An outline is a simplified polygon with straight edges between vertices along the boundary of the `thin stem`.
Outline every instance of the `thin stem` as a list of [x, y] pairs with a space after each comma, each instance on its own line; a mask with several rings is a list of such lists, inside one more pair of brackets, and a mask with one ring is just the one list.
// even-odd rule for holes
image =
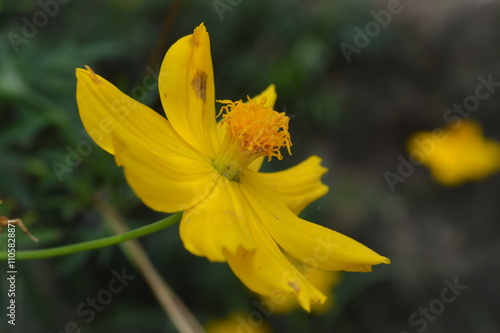
[[[40, 259], [66, 255], [78, 252], [90, 250], [117, 244], [133, 239], [147, 235], [163, 229], [180, 221], [183, 212], [179, 212], [157, 222], [120, 234], [108, 237], [90, 241], [64, 246], [53, 248], [39, 250], [17, 251], [15, 256], [16, 260], [25, 260]], [[8, 252], [4, 251], [0, 253], [0, 261], [8, 259]]]
[[[138, 241], [135, 239], [121, 244], [121, 248], [132, 263], [142, 274], [166, 313], [171, 319], [173, 323], [181, 333], [204, 333], [203, 328], [189, 310], [171, 288], [154, 267], [143, 248]], [[112, 231], [116, 233], [125, 233], [128, 229], [126, 225], [116, 210], [104, 200], [97, 199], [96, 207]]]

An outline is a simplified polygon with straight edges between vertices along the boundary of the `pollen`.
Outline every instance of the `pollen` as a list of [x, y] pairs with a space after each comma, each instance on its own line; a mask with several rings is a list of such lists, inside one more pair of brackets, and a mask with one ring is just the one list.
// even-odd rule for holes
[[223, 116], [222, 122], [226, 127], [227, 133], [233, 137], [238, 139], [243, 149], [247, 150], [259, 156], [268, 156], [268, 161], [275, 157], [280, 160], [283, 159], [280, 149], [285, 147], [290, 155], [292, 145], [288, 128], [290, 118], [283, 112], [274, 111], [271, 107], [265, 107], [265, 97], [258, 102], [250, 99], [245, 103], [242, 101], [219, 100], [218, 102], [225, 104], [221, 109]]

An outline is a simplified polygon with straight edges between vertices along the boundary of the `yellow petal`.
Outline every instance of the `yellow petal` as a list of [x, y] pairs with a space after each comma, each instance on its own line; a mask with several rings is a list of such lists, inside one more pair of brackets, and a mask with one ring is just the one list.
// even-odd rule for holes
[[[133, 137], [117, 133], [113, 138], [113, 142], [115, 149], [115, 158], [118, 164], [124, 166], [124, 171], [127, 182], [142, 201], [152, 209], [163, 212], [172, 212], [181, 211], [196, 204], [204, 199], [206, 195], [200, 189], [212, 188], [217, 174], [211, 165], [210, 161], [201, 157], [195, 158], [185, 153], [190, 151], [185, 146], [189, 146], [181, 141], [171, 141], [168, 146], [152, 146], [137, 140]], [[166, 127], [167, 132], [174, 132]], [[176, 148], [171, 147], [178, 143]]]
[[104, 149], [114, 155], [118, 165], [124, 165], [127, 181], [141, 199], [154, 210], [165, 212], [179, 211], [198, 203], [202, 198], [196, 195], [194, 188], [202, 188], [211, 181], [207, 175], [214, 170], [209, 160], [184, 141], [173, 129], [166, 119], [144, 105], [125, 95], [106, 80], [89, 69], [76, 69], [77, 80], [77, 101], [82, 121], [89, 135]]
[[231, 253], [235, 253], [240, 246], [248, 250], [254, 249], [254, 245], [249, 233], [247, 223], [246, 210], [238, 196], [236, 188], [239, 184], [217, 174], [217, 180], [211, 188], [204, 189], [205, 199], [195, 206], [185, 211], [180, 225], [180, 235], [186, 249], [195, 255], [207, 257], [210, 261], [226, 261], [223, 253], [223, 249]]
[[263, 163], [266, 156], [263, 156], [256, 158], [252, 163], [251, 162], [247, 168], [253, 171], [257, 172], [261, 167]]
[[193, 34], [179, 39], [168, 51], [161, 66], [159, 78], [159, 90], [162, 103], [168, 119], [174, 128], [188, 143], [207, 156], [211, 158], [215, 155], [217, 144], [215, 117], [215, 93], [209, 36], [203, 24], [195, 29]]
[[[341, 279], [342, 273], [337, 271], [328, 271], [315, 268], [303, 263], [299, 262], [288, 254], [287, 257], [294, 265], [316, 288], [327, 296], [326, 302], [323, 304], [312, 304], [311, 312], [323, 314], [330, 311], [332, 309], [335, 302], [335, 295], [333, 292], [334, 287], [338, 285]], [[270, 300], [270, 297], [263, 297], [267, 302], [271, 302], [275, 305], [274, 309], [274, 313], [279, 314], [283, 314], [291, 311], [299, 305], [296, 298], [291, 293], [278, 302]]]
[[181, 140], [172, 129], [166, 119], [149, 108], [126, 95], [101, 76], [95, 74], [88, 66], [87, 70], [78, 68], [76, 72], [77, 80], [77, 100], [80, 116], [87, 132], [98, 145], [111, 154], [115, 154], [111, 135], [127, 136], [131, 139], [141, 141], [152, 147], [159, 148], [159, 146], [172, 144], [181, 146], [177, 150], [195, 151], [187, 145], [177, 141]]
[[[250, 221], [248, 224], [255, 246], [255, 250], [251, 252], [240, 247], [236, 254], [225, 251], [226, 258], [232, 270], [245, 285], [254, 292], [273, 298], [283, 299], [286, 294], [292, 293], [296, 295], [298, 301], [306, 311], [310, 311], [310, 305], [314, 303], [323, 303], [326, 297], [313, 286], [309, 282], [287, 259], [271, 236], [263, 226], [257, 215], [253, 209], [249, 209], [246, 216]], [[243, 194], [239, 197], [244, 198]]]
[[270, 84], [264, 91], [258, 95], [252, 98], [252, 100], [259, 102], [264, 98], [266, 99], [266, 103], [264, 104], [267, 108], [268, 107], [274, 108], [277, 97], [274, 84]]
[[312, 156], [299, 164], [286, 170], [272, 173], [261, 173], [250, 175], [251, 179], [250, 181], [255, 184], [259, 183], [270, 187], [274, 197], [280, 200], [291, 210], [297, 215], [308, 205], [312, 202], [325, 195], [328, 191], [328, 187], [321, 182], [321, 176], [328, 170], [320, 165], [321, 159], [316, 156]]
[[379, 255], [360, 243], [344, 235], [329, 229], [309, 222], [299, 218], [281, 202], [272, 197], [272, 192], [265, 186], [252, 184], [247, 177], [241, 177], [242, 187], [249, 201], [267, 230], [282, 248], [298, 260], [314, 267], [327, 270], [362, 271], [372, 271], [371, 265], [390, 263], [389, 259]]

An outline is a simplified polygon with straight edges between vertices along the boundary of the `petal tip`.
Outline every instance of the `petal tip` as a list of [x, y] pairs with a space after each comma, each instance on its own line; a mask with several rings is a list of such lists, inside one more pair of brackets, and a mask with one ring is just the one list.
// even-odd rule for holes
[[269, 85], [267, 89], [269, 89], [270, 92], [275, 93], [276, 93], [276, 87], [274, 83], [273, 83]]
[[192, 37], [193, 35], [193, 41], [195, 45], [199, 44], [200, 40], [202, 40], [202, 38], [208, 38], [208, 34], [205, 26], [204, 23], [201, 23], [200, 25], [195, 28]]
[[194, 31], [196, 32], [196, 31], [200, 30], [202, 32], [206, 32], [206, 28], [204, 22], [200, 23], [200, 25], [196, 27]]
[[86, 65], [84, 65], [85, 69], [81, 68], [77, 68], [76, 70], [76, 74], [77, 78], [85, 79], [84, 78], [84, 77], [79, 75], [86, 75], [90, 77], [94, 82], [95, 83], [102, 83], [102, 81], [95, 73], [92, 69], [92, 68]]

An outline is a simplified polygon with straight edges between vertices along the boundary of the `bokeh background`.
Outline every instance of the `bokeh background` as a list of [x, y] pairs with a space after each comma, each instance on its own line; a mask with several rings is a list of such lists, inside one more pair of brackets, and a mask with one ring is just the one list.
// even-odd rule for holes
[[[0, 216], [20, 217], [41, 242], [34, 243], [18, 230], [18, 250], [52, 247], [105, 237], [111, 234], [96, 207], [96, 200], [104, 201], [116, 209], [131, 229], [161, 219], [165, 215], [150, 210], [134, 195], [112, 157], [93, 144], [86, 155], [67, 161], [83, 141], [90, 141], [83, 130], [75, 100], [75, 68], [87, 65], [135, 98], [162, 113], [155, 79], [163, 56], [170, 45], [204, 21], [211, 37], [217, 99], [238, 99], [257, 94], [270, 83], [276, 83], [278, 96], [276, 109], [292, 116], [293, 156], [265, 165], [266, 170], [282, 170], [313, 154], [321, 156], [330, 171], [323, 179], [330, 187], [329, 194], [311, 205], [301, 216], [355, 238], [392, 260], [391, 266], [375, 267], [373, 274], [346, 273], [330, 294], [335, 303], [326, 313], [310, 315], [301, 310], [267, 316], [255, 305], [260, 299], [246, 289], [224, 264], [214, 264], [190, 254], [182, 247], [176, 225], [140, 239], [155, 267], [203, 325], [237, 311], [244, 317], [258, 313], [275, 332], [500, 332], [500, 238], [500, 175], [450, 188], [435, 182], [427, 169], [420, 165], [391, 191], [383, 173], [398, 173], [399, 155], [407, 159], [406, 141], [413, 132], [444, 127], [443, 112], [475, 92], [480, 75], [500, 82], [500, 2], [487, 0], [399, 1], [267, 1], [261, 0], [179, 1], [141, 0], [35, 1], [0, 1], [0, 200]], [[177, 332], [140, 274], [117, 246], [57, 258], [18, 262], [16, 327], [6, 325], [6, 265], [0, 262], [0, 332], [60, 332]], [[136, 278], [87, 324], [75, 309], [89, 297], [95, 297], [122, 268]], [[471, 117], [483, 125], [485, 136], [500, 142], [500, 89], [482, 102]], [[375, 14], [389, 7], [399, 11], [362, 47], [346, 58], [341, 45], [355, 46], [357, 28], [364, 30]], [[447, 282], [467, 286], [444, 309], [438, 306]], [[438, 314], [425, 317], [421, 311], [431, 305]], [[70, 166], [61, 174], [54, 170], [55, 162]], [[258, 325], [234, 330], [234, 332], [258, 331]], [[0, 234], [0, 246], [5, 250], [6, 233]], [[66, 325], [73, 320], [79, 326], [67, 330]]]

